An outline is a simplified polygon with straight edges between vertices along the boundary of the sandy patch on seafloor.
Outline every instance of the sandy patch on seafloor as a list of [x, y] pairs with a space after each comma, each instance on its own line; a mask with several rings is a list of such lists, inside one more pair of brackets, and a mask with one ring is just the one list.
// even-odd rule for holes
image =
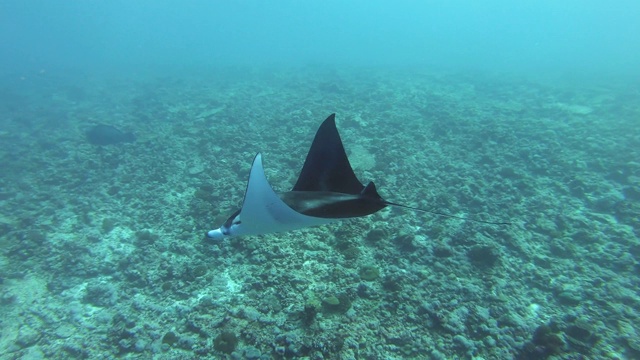
[[357, 145], [352, 148], [351, 152], [348, 157], [351, 164], [354, 169], [365, 171], [375, 168], [376, 164], [375, 156], [368, 151], [363, 145]]
[[551, 105], [551, 107], [552, 107], [565, 111], [565, 112], [577, 115], [587, 115], [593, 112], [593, 109], [590, 107], [582, 105], [562, 103], [558, 102]]

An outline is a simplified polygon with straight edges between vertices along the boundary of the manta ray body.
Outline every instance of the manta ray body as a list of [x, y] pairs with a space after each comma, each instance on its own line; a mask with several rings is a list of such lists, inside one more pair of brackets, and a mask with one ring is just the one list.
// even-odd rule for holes
[[[378, 193], [374, 183], [362, 184], [355, 175], [347, 156], [335, 123], [335, 114], [331, 114], [319, 127], [297, 181], [291, 191], [279, 193], [275, 192], [265, 176], [261, 153], [255, 156], [250, 172], [242, 207], [231, 215], [220, 228], [207, 232], [208, 238], [219, 239], [235, 236], [257, 235], [287, 231], [331, 223], [346, 218], [362, 217], [375, 213], [388, 206], [396, 206], [448, 217], [459, 218], [455, 216], [421, 209], [386, 201]], [[494, 224], [502, 224], [476, 220], [472, 221]]]

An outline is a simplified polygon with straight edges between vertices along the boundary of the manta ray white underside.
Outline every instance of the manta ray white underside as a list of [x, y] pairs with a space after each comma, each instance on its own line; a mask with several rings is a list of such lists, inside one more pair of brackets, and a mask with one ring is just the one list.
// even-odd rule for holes
[[253, 160], [243, 204], [239, 213], [235, 214], [220, 228], [208, 232], [208, 238], [221, 239], [228, 236], [255, 235], [287, 231], [325, 224], [339, 219], [322, 218], [305, 215], [295, 210], [284, 202], [281, 198], [273, 189], [265, 176], [262, 159], [262, 155], [258, 153]]

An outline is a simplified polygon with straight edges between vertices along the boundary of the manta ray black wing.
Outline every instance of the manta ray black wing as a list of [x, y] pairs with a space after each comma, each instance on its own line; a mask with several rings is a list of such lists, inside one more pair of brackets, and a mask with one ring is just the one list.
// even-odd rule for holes
[[365, 187], [357, 178], [350, 164], [335, 123], [335, 114], [331, 114], [321, 125], [318, 130], [307, 156], [299, 177], [292, 191], [326, 191], [339, 193], [356, 195], [361, 193]]
[[335, 114], [331, 114], [321, 125], [317, 131], [296, 184], [290, 192], [281, 194], [281, 198], [292, 208], [303, 214], [315, 217], [334, 219], [365, 216], [376, 212], [389, 205], [377, 192], [375, 185], [371, 182], [365, 186], [357, 178], [351, 166], [335, 124]]

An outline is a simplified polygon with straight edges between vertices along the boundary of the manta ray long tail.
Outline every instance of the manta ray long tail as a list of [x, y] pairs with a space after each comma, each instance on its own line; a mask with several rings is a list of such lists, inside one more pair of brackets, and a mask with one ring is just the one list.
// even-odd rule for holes
[[438, 216], [442, 217], [459, 219], [479, 223], [495, 225], [512, 225], [512, 222], [500, 221], [488, 221], [472, 218], [458, 216], [440, 212], [436, 211], [428, 210], [401, 204], [385, 201], [387, 205], [398, 207], [420, 212], [427, 213]]

